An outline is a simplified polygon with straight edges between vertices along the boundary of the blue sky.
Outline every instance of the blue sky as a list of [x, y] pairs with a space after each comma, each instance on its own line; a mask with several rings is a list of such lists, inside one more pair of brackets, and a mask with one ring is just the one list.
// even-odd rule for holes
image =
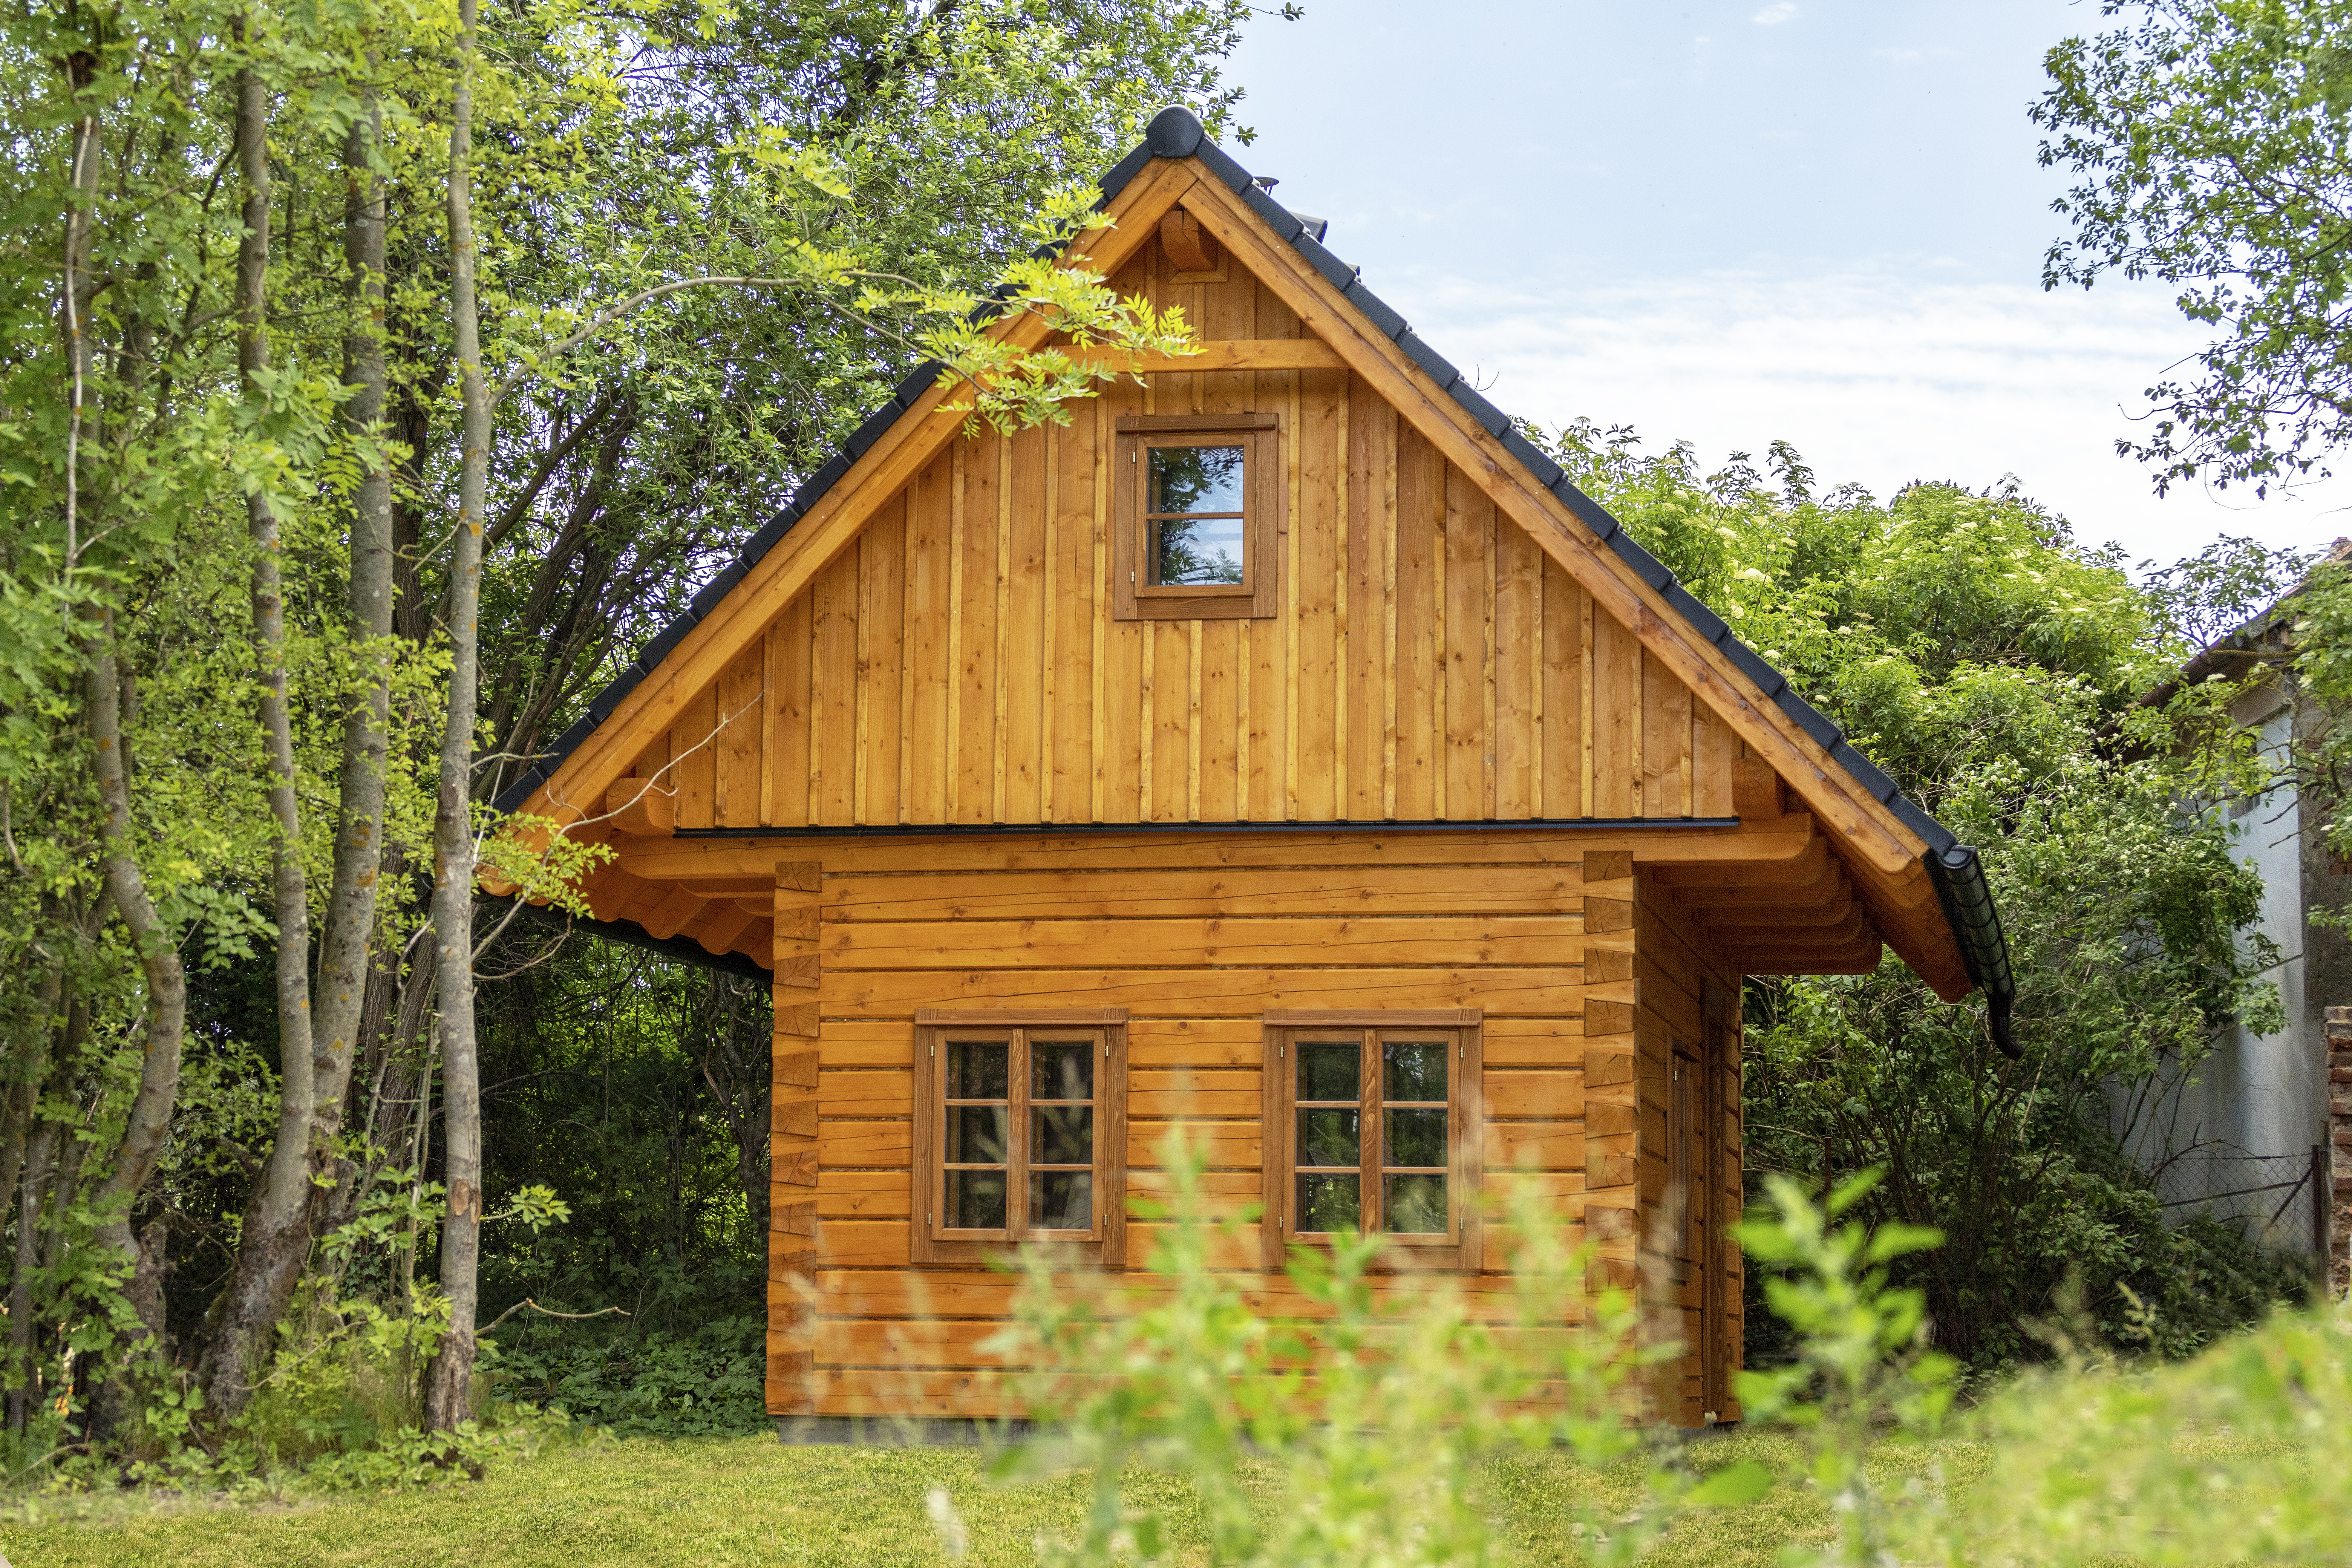
[[2158, 374], [2204, 341], [2157, 285], [2042, 292], [2040, 260], [2062, 221], [2047, 208], [2063, 181], [2038, 165], [2027, 106], [2042, 88], [2042, 53], [2062, 37], [2100, 26], [2096, 5], [2056, 0], [1978, 0], [1973, 4], [1749, 0], [1738, 5], [1307, 0], [1304, 21], [1258, 20], [1231, 65], [1256, 143], [1231, 150], [1294, 208], [1330, 218], [1329, 244], [1506, 409], [1550, 426], [1579, 415], [1636, 426], [1652, 449], [1687, 437], [1707, 463], [1789, 438], [1829, 483], [1854, 479], [1882, 495], [1915, 477], [1990, 485], [2011, 472], [2091, 542], [2119, 540], [2137, 556], [2174, 559], [2224, 531], [2309, 546], [2351, 530], [2352, 479], [2269, 500], [2192, 486], [2159, 501], [2142, 469], [2112, 452]]

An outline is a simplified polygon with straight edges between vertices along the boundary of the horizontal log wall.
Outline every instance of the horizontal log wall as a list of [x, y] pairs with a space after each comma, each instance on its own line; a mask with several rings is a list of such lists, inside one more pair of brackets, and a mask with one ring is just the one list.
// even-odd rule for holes
[[[1477, 1006], [1486, 1015], [1483, 1154], [1489, 1173], [1528, 1169], [1572, 1226], [1584, 1222], [1587, 1021], [1596, 1016], [1621, 1022], [1634, 1000], [1633, 879], [1623, 853], [1587, 858], [1567, 842], [1451, 842], [1449, 838], [1387, 839], [1370, 865], [1361, 846], [1246, 844], [1175, 837], [1128, 848], [1113, 861], [1090, 846], [1005, 847], [1019, 869], [910, 869], [906, 846], [827, 847], [817, 944], [816, 1225], [810, 1380], [770, 1386], [778, 1412], [988, 1415], [1003, 1408], [985, 1342], [1009, 1313], [1016, 1284], [998, 1273], [909, 1267], [913, 1015], [919, 1007], [1129, 1007], [1130, 1194], [1164, 1195], [1163, 1140], [1181, 1122], [1206, 1153], [1210, 1197], [1235, 1208], [1258, 1202], [1262, 1154], [1260, 1016], [1272, 1008]], [[1262, 1309], [1313, 1315], [1283, 1278], [1260, 1272], [1254, 1226], [1233, 1239], [1223, 1258]], [[1148, 1260], [1158, 1227], [1130, 1225], [1130, 1268]], [[1507, 1283], [1471, 1284], [1503, 1317]], [[1490, 1226], [1486, 1267], [1502, 1268], [1502, 1242]]]
[[[1736, 740], [1458, 470], [1345, 370], [1160, 373], [1076, 406], [1070, 426], [961, 439], [898, 494], [635, 766], [676, 784], [679, 827], [923, 823], [1491, 819], [1729, 816]], [[1110, 619], [1107, 461], [1120, 415], [1243, 411], [1280, 415], [1287, 503], [1278, 616], [1145, 623]], [[1297, 320], [1235, 265], [1225, 282], [1174, 284], [1156, 240], [1116, 283], [1184, 310], [1210, 341], [1297, 339]]]
[[[1668, 1416], [1679, 1426], [1697, 1427], [1711, 1410], [1719, 1421], [1738, 1419], [1737, 1403], [1729, 1394], [1729, 1374], [1741, 1365], [1742, 1254], [1721, 1227], [1743, 1210], [1738, 1016], [1741, 976], [1713, 953], [1685, 911], [1645, 875], [1640, 879], [1636, 900], [1636, 1004], [1632, 1013], [1637, 1058], [1638, 1213], [1644, 1219], [1643, 1244], [1663, 1248], [1670, 1242], [1682, 1194], [1671, 1191], [1670, 1060], [1676, 1040], [1696, 1053], [1704, 1069], [1712, 1067], [1719, 1103], [1705, 1107], [1708, 1123], [1700, 1136], [1715, 1143], [1713, 1198], [1715, 1234], [1698, 1271], [1686, 1276], [1675, 1261], [1661, 1256], [1649, 1271], [1667, 1296], [1656, 1304], [1667, 1331], [1679, 1337], [1685, 1353], [1667, 1367], [1661, 1390]], [[1710, 983], [1723, 994], [1729, 1019], [1709, 1028], [1706, 993]], [[1711, 1395], [1705, 1376], [1710, 1335], [1723, 1373]], [[1716, 1321], [1706, 1322], [1707, 1266], [1718, 1271], [1712, 1284]]]

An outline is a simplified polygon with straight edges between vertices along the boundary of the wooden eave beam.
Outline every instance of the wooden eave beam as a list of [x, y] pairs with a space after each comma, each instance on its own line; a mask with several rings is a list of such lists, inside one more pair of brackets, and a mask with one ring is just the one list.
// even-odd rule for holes
[[1707, 931], [1731, 932], [1754, 928], [1802, 928], [1834, 925], [1859, 912], [1860, 907], [1850, 889], [1829, 900], [1775, 904], [1746, 904], [1727, 907], [1685, 906], [1697, 922]]
[[1727, 958], [1745, 974], [1866, 974], [1875, 972], [1882, 961], [1882, 946], [1874, 942], [1867, 948], [1837, 956], [1790, 955], [1761, 953]]
[[1654, 866], [1651, 874], [1656, 885], [1677, 893], [1708, 894], [1719, 889], [1803, 888], [1818, 887], [1838, 873], [1838, 865], [1822, 837], [1812, 837], [1797, 856], [1776, 861], [1720, 858], [1684, 865]]
[[1205, 372], [1323, 370], [1348, 368], [1337, 350], [1318, 339], [1304, 338], [1293, 340], [1224, 340], [1202, 342], [1196, 353], [1183, 355], [1139, 356], [1104, 347], [1066, 347], [1063, 352], [1075, 362], [1115, 372], [1148, 374]]
[[[737, 897], [736, 881], [758, 876], [781, 855], [850, 862], [898, 855], [912, 857], [961, 841], [1001, 846], [1005, 854], [1038, 855], [1166, 847], [1172, 842], [1197, 846], [1262, 845], [1278, 838], [1263, 831], [1219, 835], [1212, 828], [1183, 834], [1102, 832], [1073, 835], [1041, 823], [1035, 834], [960, 835], [950, 826], [933, 836], [790, 836], [715, 838], [614, 838], [617, 858], [608, 869], [656, 884], [680, 883], [717, 897]], [[1749, 869], [1768, 882], [1786, 874], [1780, 868], [1827, 853], [1808, 826], [1791, 831], [1776, 822], [1772, 832], [1698, 832], [1664, 828], [1653, 836], [1635, 832], [1549, 832], [1498, 824], [1494, 837], [1528, 845], [1532, 854], [1569, 862], [1595, 854], [1627, 852], [1646, 867], [1666, 857], [1705, 857], [1696, 864]], [[1364, 841], [1364, 831], [1334, 832], [1328, 824], [1302, 822], [1278, 840], [1302, 847]]]

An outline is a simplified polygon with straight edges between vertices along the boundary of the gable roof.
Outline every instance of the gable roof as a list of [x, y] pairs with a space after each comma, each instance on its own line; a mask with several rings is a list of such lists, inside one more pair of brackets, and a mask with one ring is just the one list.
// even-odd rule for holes
[[[2014, 989], [2004, 941], [1979, 854], [1899, 792], [1893, 781], [1632, 537], [1445, 359], [1320, 242], [1321, 226], [1280, 205], [1180, 107], [1156, 116], [1143, 141], [1100, 180], [1107, 212], [1157, 165], [1191, 162], [1211, 200], [1244, 210], [1335, 296], [1344, 314], [1329, 319], [1346, 339], [1376, 345], [1410, 364], [1422, 380], [1405, 387], [1409, 401], [1442, 395], [1444, 424], [1475, 426], [1475, 462], [1522, 501], [1541, 498], [1573, 519], [1586, 536], [1538, 540], [1557, 555], [1562, 543], [1641, 584], [1627, 624], [1644, 640], [1677, 656], [1687, 684], [1748, 734], [1766, 737], [1789, 765], [1775, 764], [1809, 802], [1818, 783], [1842, 799], [1866, 803], [1856, 820], [1838, 824], [1850, 849], [1893, 875], [1897, 862], [1916, 854], [1934, 891], [1969, 984], [1987, 989], [1995, 1038], [2013, 1055], [2007, 1017]], [[898, 440], [940, 405], [940, 364], [929, 362], [911, 372], [725, 570], [697, 594], [685, 613], [649, 640], [618, 679], [591, 700], [587, 711], [495, 799], [501, 812], [541, 804], [546, 786], [656, 670], [805, 520], [821, 511], [827, 529], [838, 520], [834, 492], [870, 452]], [[1220, 239], [1252, 241], [1255, 237], [1229, 226]], [[1512, 461], [1507, 472], [1486, 455], [1496, 447]], [[1937, 981], [1949, 1000], [1969, 987]], [[1793, 741], [1799, 733], [1819, 750], [1817, 758]], [[976, 314], [982, 321], [1002, 313], [992, 303]], [[1163, 208], [1186, 193], [1174, 189], [1160, 202]]]

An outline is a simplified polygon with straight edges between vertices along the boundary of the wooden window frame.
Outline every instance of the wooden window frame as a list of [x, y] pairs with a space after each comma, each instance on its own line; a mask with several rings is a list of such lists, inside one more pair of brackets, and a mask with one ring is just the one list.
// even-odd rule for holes
[[[1449, 1079], [1449, 1231], [1444, 1236], [1381, 1233], [1390, 1244], [1374, 1268], [1388, 1271], [1477, 1272], [1483, 1265], [1479, 1193], [1483, 1173], [1483, 1012], [1477, 1008], [1417, 1010], [1280, 1011], [1264, 1015], [1263, 1097], [1264, 1121], [1262, 1261], [1269, 1271], [1284, 1267], [1290, 1244], [1324, 1245], [1314, 1233], [1301, 1237], [1291, 1229], [1297, 1166], [1294, 1047], [1302, 1040], [1354, 1031], [1363, 1045], [1367, 1069], [1376, 1065], [1382, 1036], [1449, 1036], [1458, 1050]], [[1380, 1166], [1376, 1160], [1366, 1166], [1363, 1214], [1378, 1218]], [[1379, 1106], [1368, 1101], [1361, 1146], [1376, 1151], [1381, 1146]], [[1368, 1072], [1359, 1084], [1368, 1089], [1380, 1081]]]
[[[1099, 1268], [1116, 1269], [1125, 1267], [1128, 1112], [1127, 1008], [982, 1011], [919, 1010], [915, 1020], [910, 1229], [910, 1262], [919, 1265], [974, 1268], [1032, 1239], [1062, 1245]], [[944, 1076], [940, 1047], [949, 1036], [980, 1031], [1015, 1037], [1087, 1034], [1097, 1037], [1105, 1048], [1095, 1084], [1095, 1149], [1092, 1226], [1085, 1235], [1066, 1231], [1035, 1232], [1011, 1223], [1004, 1232], [951, 1233], [937, 1222], [943, 1209]], [[1016, 1074], [1009, 1088], [1015, 1109], [1007, 1163], [1008, 1222], [1026, 1209], [1027, 1141], [1025, 1075]]]
[[[1286, 533], [1280, 416], [1271, 412], [1206, 416], [1126, 416], [1117, 418], [1112, 480], [1112, 617], [1114, 621], [1274, 617], [1280, 613], [1281, 537]], [[1241, 444], [1244, 461], [1244, 530], [1245, 584], [1240, 585], [1159, 586], [1149, 584], [1146, 450], [1152, 446], [1191, 446]]]

